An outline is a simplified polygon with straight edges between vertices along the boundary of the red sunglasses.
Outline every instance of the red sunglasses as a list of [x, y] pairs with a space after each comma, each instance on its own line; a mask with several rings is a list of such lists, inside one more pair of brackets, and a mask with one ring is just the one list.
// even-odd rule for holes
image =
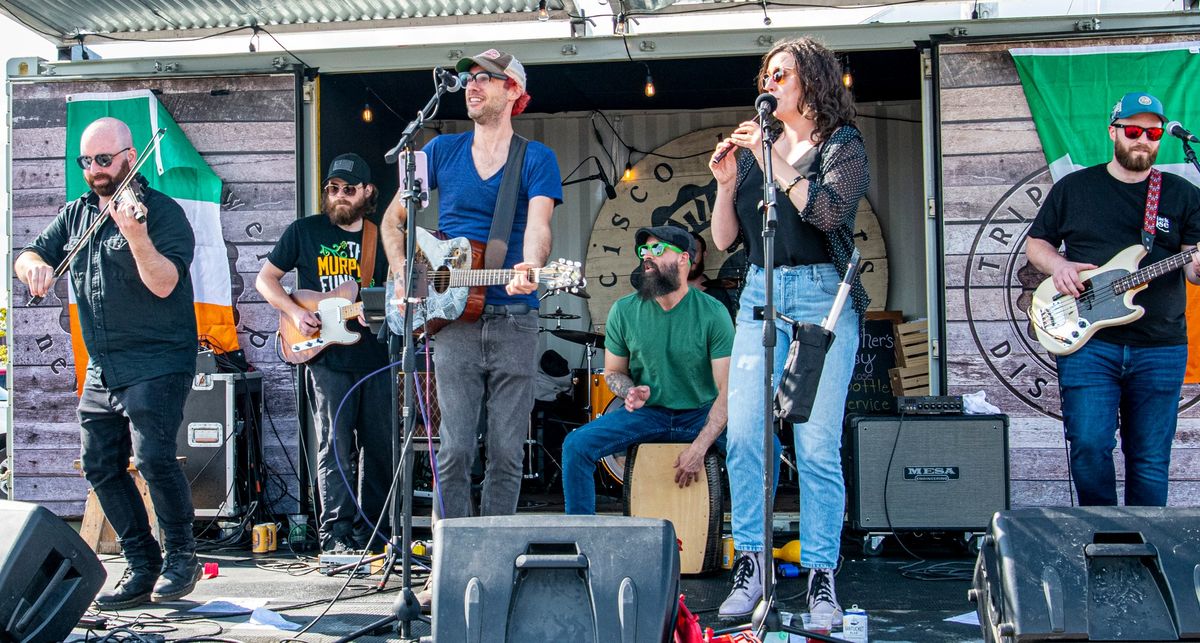
[[1150, 141], [1159, 141], [1162, 137], [1165, 130], [1161, 127], [1151, 127], [1147, 128], [1135, 125], [1125, 124], [1115, 124], [1114, 122], [1113, 126], [1123, 131], [1125, 137], [1131, 140], [1137, 140], [1144, 132]]

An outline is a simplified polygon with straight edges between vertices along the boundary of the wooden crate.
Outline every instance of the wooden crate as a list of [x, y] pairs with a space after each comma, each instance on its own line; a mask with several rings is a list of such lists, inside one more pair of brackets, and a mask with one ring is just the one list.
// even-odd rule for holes
[[928, 395], [930, 390], [929, 371], [929, 349], [927, 319], [896, 324], [895, 331], [896, 368], [889, 369], [889, 376], [892, 389], [895, 395]]

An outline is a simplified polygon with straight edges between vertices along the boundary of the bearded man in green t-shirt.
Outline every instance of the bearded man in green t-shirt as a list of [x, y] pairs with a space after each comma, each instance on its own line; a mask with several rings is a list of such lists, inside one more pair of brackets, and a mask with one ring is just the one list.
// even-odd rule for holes
[[727, 406], [727, 380], [734, 330], [727, 310], [718, 300], [686, 284], [689, 267], [696, 250], [690, 233], [670, 225], [638, 229], [634, 240], [644, 271], [638, 290], [618, 300], [609, 311], [605, 339], [605, 377], [610, 390], [625, 404], [570, 433], [563, 443], [563, 482], [566, 514], [595, 514], [594, 468], [599, 459], [620, 452], [635, 444], [659, 442], [691, 442], [675, 461], [675, 481], [682, 487], [699, 480], [707, 450], [715, 444], [723, 451]]

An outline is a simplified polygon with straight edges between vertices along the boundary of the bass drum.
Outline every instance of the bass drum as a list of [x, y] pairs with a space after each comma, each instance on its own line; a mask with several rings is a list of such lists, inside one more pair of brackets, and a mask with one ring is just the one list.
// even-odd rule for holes
[[[626, 456], [624, 453], [603, 456], [600, 462], [602, 468], [609, 477], [618, 484], [624, 484]], [[625, 399], [621, 398], [612, 397], [605, 407], [603, 414], [607, 414], [623, 407]]]

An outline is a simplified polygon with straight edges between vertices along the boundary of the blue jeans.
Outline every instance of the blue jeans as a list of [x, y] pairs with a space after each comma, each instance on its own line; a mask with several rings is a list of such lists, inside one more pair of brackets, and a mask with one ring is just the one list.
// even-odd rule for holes
[[81, 430], [81, 464], [85, 477], [93, 489], [131, 567], [137, 568], [152, 567], [156, 573], [162, 559], [158, 544], [151, 532], [145, 505], [127, 469], [131, 457], [147, 485], [164, 541], [163, 545], [168, 553], [194, 551], [192, 493], [187, 479], [176, 459], [177, 443], [185, 402], [191, 391], [192, 376], [185, 373], [175, 373], [116, 389], [107, 388], [97, 373], [89, 368], [78, 407]]
[[[801, 564], [810, 568], [836, 568], [845, 503], [840, 451], [845, 401], [859, 343], [859, 317], [848, 299], [835, 328], [835, 340], [827, 354], [809, 422], [793, 426], [800, 487], [800, 539], [802, 546]], [[727, 470], [730, 480], [733, 537], [736, 549], [743, 551], [763, 551], [766, 540], [763, 535], [763, 388], [764, 374], [763, 321], [753, 319], [753, 307], [765, 304], [765, 276], [763, 268], [751, 264], [740, 300], [730, 372]], [[774, 276], [774, 296], [777, 311], [799, 322], [819, 323], [828, 315], [840, 281], [833, 264], [777, 267]], [[777, 319], [774, 353], [774, 382], [777, 387], [792, 335], [790, 325]], [[778, 476], [778, 451], [775, 455], [776, 480]]]
[[[674, 410], [656, 406], [644, 406], [630, 413], [622, 406], [590, 422], [567, 435], [563, 444], [563, 487], [566, 514], [595, 514], [595, 484], [593, 475], [597, 461], [606, 456], [625, 452], [628, 447], [641, 443], [692, 442], [705, 426], [711, 404], [693, 410]], [[713, 445], [724, 451], [726, 440], [722, 434]]]
[[1070, 467], [1080, 505], [1117, 505], [1113, 453], [1119, 428], [1125, 462], [1125, 504], [1131, 506], [1166, 506], [1171, 445], [1176, 431], [1179, 398], [1187, 361], [1187, 346], [1136, 347], [1114, 344], [1094, 339], [1073, 353], [1057, 359], [1065, 433], [1070, 446]]

